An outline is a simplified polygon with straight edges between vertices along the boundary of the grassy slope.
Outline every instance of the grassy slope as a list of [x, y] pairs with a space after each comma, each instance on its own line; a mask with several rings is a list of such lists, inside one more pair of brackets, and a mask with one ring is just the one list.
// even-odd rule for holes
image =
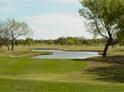
[[[100, 79], [101, 78], [106, 77], [113, 78], [110, 76], [114, 75], [117, 75], [118, 71], [119, 72], [119, 68], [112, 68], [113, 72], [108, 69], [109, 66], [109, 68], [114, 65], [112, 64], [114, 63], [97, 62], [85, 62], [82, 60], [47, 60], [33, 59], [28, 57], [33, 55], [40, 54], [44, 54], [44, 52], [31, 52], [30, 50], [26, 51], [25, 50], [26, 46], [25, 48], [17, 50], [14, 52], [10, 52], [3, 50], [1, 51], [0, 56], [0, 92], [124, 92], [124, 84], [119, 82], [124, 82], [122, 81], [118, 81], [118, 80], [114, 83], [112, 83], [113, 79], [112, 81], [108, 81]], [[120, 49], [114, 49], [110, 51], [110, 54], [117, 55], [124, 55], [121, 53], [123, 53], [122, 48], [118, 48]], [[124, 72], [122, 71], [121, 71], [121, 75], [116, 77], [115, 80], [120, 77], [124, 78]], [[98, 61], [102, 61], [102, 59], [97, 59]], [[24, 55], [25, 51], [27, 54], [26, 55]], [[123, 70], [123, 66], [120, 70]], [[89, 47], [92, 48], [96, 48], [94, 47]], [[117, 53], [113, 52], [116, 51]], [[29, 54], [27, 53], [31, 53], [32, 54]], [[117, 73], [115, 71], [116, 69]], [[47, 53], [46, 51], [45, 54]], [[99, 74], [102, 73], [101, 75]]]
[[115, 84], [117, 83], [98, 82], [92, 79], [91, 77], [95, 77], [91, 75], [88, 79], [88, 74], [81, 73], [86, 66], [87, 64], [86, 62], [70, 60], [38, 60], [23, 58], [6, 58], [7, 59], [3, 58], [0, 63], [0, 86], [1, 84], [0, 88], [1, 92], [36, 92], [37, 89], [37, 92], [100, 92], [98, 91], [105, 92], [114, 92], [112, 91], [119, 92], [123, 92], [124, 90], [124, 85], [120, 84], [121, 83]]

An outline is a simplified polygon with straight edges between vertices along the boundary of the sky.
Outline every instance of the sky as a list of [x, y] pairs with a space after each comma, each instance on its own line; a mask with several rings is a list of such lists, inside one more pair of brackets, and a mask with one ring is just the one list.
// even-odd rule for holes
[[87, 21], [82, 17], [80, 16], [78, 12], [81, 6], [79, 2], [79, 0], [0, 0], [0, 19], [4, 20], [9, 18], [12, 19], [14, 18], [15, 19], [19, 21], [23, 21], [29, 24], [29, 25], [32, 29], [33, 34], [31, 37], [35, 39], [56, 39], [59, 37], [66, 37], [70, 36], [75, 37], [80, 37], [85, 36], [83, 37], [90, 38], [89, 33], [86, 32], [87, 28], [86, 27], [85, 21]]

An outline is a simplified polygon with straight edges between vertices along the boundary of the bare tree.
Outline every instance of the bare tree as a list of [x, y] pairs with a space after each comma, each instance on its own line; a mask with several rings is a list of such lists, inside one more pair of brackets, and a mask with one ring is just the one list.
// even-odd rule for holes
[[16, 39], [20, 37], [24, 36], [28, 34], [30, 30], [28, 26], [25, 22], [17, 22], [16, 20], [12, 19], [13, 20], [8, 20], [7, 23], [7, 29], [10, 41], [11, 47], [12, 52], [14, 49], [14, 44]]
[[9, 46], [9, 42], [8, 31], [6, 30], [6, 26], [4, 21], [0, 21], [0, 47], [3, 48], [1, 47], [5, 45], [6, 47], [7, 45], [8, 50], [10, 50]]

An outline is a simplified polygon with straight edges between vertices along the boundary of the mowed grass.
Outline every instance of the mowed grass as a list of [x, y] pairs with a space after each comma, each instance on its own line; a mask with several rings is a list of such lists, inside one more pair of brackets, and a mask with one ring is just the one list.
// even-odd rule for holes
[[1, 74], [5, 75], [3, 74], [8, 75], [16, 75], [21, 74], [19, 75], [24, 74], [36, 74], [51, 73], [60, 74], [71, 72], [79, 71], [84, 68], [84, 67], [86, 64], [86, 62], [77, 61], [79, 62], [77, 62], [73, 60], [42, 60], [38, 59], [24, 58], [1, 58], [0, 61], [0, 76]]
[[[123, 68], [121, 63], [121, 69], [120, 66], [112, 66], [116, 64], [111, 63], [107, 63], [102, 59], [96, 58], [94, 59], [97, 59], [97, 62], [92, 62], [92, 59], [88, 61], [82, 60], [60, 60], [56, 59], [50, 60], [44, 59], [34, 59], [30, 57], [32, 56], [42, 54], [47, 54], [50, 52], [32, 52], [30, 47], [17, 47], [20, 49], [17, 49], [13, 52], [8, 51], [4, 50], [1, 50], [0, 55], [0, 92], [124, 92], [123, 76], [124, 71], [123, 73], [124, 66]], [[110, 55], [121, 55], [123, 58], [123, 48], [118, 48], [109, 50]], [[112, 79], [112, 81], [110, 80], [105, 80], [103, 79], [107, 77]], [[122, 78], [122, 82], [121, 80], [117, 80], [117, 78]], [[96, 50], [96, 47], [89, 47], [91, 48], [95, 48]], [[115, 80], [117, 81], [115, 83], [114, 79]], [[80, 48], [79, 46], [78, 49]]]
[[21, 80], [15, 79], [17, 80], [11, 79], [0, 79], [0, 84], [3, 84], [1, 85], [0, 86], [0, 91], [3, 92], [123, 92], [124, 90], [123, 86], [118, 85], [120, 86], [104, 85], [97, 85], [91, 84], [81, 83], [83, 84], [79, 83], [67, 83], [51, 82], [42, 81], [26, 80]]
[[120, 84], [105, 83], [93, 81], [91, 79], [87, 80], [83, 79], [83, 74], [81, 74], [81, 71], [86, 68], [87, 64], [87, 63], [82, 61], [68, 60], [43, 60], [27, 58], [1, 58], [0, 63], [0, 92], [100, 92], [123, 92], [124, 90], [124, 85]]

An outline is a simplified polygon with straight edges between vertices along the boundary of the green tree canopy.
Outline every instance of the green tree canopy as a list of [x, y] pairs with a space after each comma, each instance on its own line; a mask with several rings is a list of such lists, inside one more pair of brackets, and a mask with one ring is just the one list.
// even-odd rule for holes
[[91, 31], [95, 32], [95, 34], [99, 35], [105, 38], [106, 39], [106, 43], [103, 53], [103, 57], [106, 57], [107, 51], [109, 46], [117, 43], [114, 39], [114, 35], [119, 31], [118, 22], [119, 24], [120, 15], [121, 17], [124, 13], [122, 12], [124, 9], [124, 5], [123, 0], [81, 0], [82, 8], [79, 12], [80, 12], [81, 16], [85, 17], [88, 21], [90, 28], [91, 26]]

